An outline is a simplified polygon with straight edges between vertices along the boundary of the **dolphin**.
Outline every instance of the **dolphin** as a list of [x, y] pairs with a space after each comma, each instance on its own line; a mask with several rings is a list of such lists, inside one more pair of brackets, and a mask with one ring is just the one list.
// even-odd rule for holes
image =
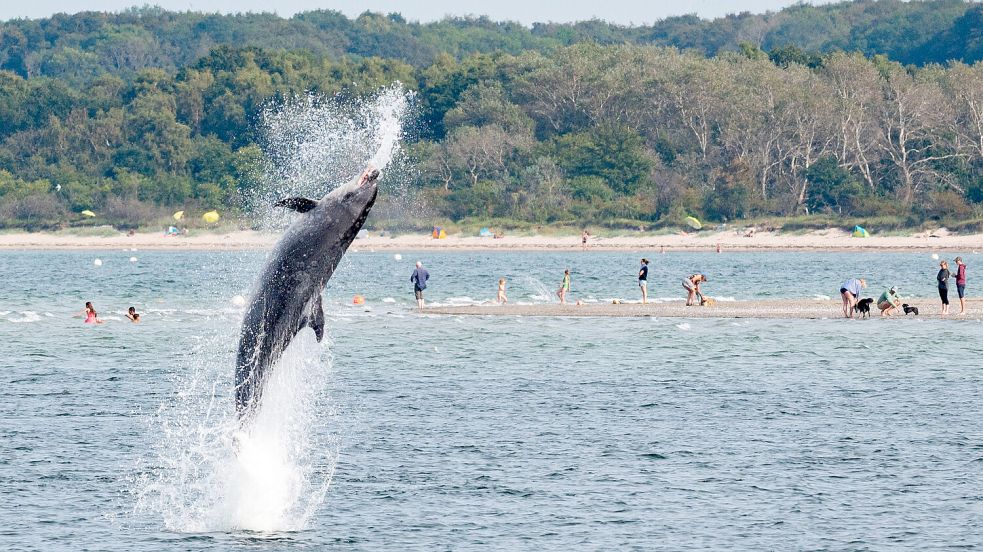
[[379, 171], [370, 167], [350, 182], [337, 188], [318, 201], [300, 197], [285, 198], [273, 204], [301, 213], [281, 238], [270, 255], [258, 279], [243, 320], [238, 347], [234, 384], [236, 412], [241, 422], [257, 410], [270, 369], [278, 360], [296, 334], [306, 327], [312, 328], [319, 343], [324, 336], [324, 317], [321, 295], [324, 288], [344, 254], [363, 225], [376, 199]]

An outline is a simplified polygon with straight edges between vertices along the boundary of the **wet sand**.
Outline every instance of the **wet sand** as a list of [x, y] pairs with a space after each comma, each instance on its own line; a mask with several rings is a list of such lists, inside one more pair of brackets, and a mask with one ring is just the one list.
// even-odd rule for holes
[[[447, 315], [508, 316], [581, 317], [629, 317], [789, 319], [823, 319], [842, 318], [842, 303], [838, 300], [798, 299], [800, 300], [735, 301], [719, 302], [713, 307], [687, 306], [683, 303], [626, 303], [616, 304], [606, 303], [574, 304], [496, 305], [426, 307], [425, 313]], [[920, 316], [899, 314], [885, 318], [892, 320], [939, 319], [939, 302], [921, 298], [912, 298], [905, 301], [919, 307]], [[967, 316], [950, 315], [944, 318], [955, 320], [983, 320], [983, 299], [968, 299], [967, 304]], [[870, 319], [881, 319], [878, 309], [873, 308]], [[958, 302], [951, 305], [953, 312], [958, 312]]]

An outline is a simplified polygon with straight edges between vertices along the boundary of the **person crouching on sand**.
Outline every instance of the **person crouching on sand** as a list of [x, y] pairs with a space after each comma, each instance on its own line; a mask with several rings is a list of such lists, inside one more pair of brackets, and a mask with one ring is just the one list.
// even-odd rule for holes
[[860, 279], [852, 278], [842, 282], [840, 290], [841, 296], [843, 303], [843, 312], [845, 318], [853, 318], [854, 314], [854, 309], [858, 300], [861, 290], [867, 287], [865, 279]]
[[700, 286], [702, 283], [707, 281], [706, 276], [699, 273], [696, 273], [683, 280], [682, 284], [685, 290], [686, 289], [688, 294], [686, 302], [687, 307], [688, 306], [698, 305], [697, 296], [702, 297]]
[[566, 304], [566, 296], [568, 292], [569, 294], [571, 280], [570, 275], [570, 270], [566, 268], [560, 287], [556, 293], [560, 300], [560, 304]]
[[505, 304], [508, 302], [506, 294], [506, 280], [503, 278], [498, 281], [498, 289], [496, 301], [501, 304]]
[[899, 311], [901, 304], [901, 300], [897, 293], [897, 289], [893, 287], [882, 293], [877, 302], [877, 305], [880, 310], [880, 317], [890, 316], [894, 313]]

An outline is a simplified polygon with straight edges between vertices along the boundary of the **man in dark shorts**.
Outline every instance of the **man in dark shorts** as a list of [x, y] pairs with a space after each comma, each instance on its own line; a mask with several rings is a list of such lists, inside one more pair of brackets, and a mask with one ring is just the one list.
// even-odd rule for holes
[[960, 309], [959, 316], [963, 316], [966, 314], [965, 305], [966, 267], [960, 255], [954, 259], [957, 264], [956, 280], [957, 290], [960, 305]]
[[424, 306], [424, 301], [423, 292], [426, 288], [429, 277], [429, 273], [422, 267], [422, 262], [418, 261], [415, 269], [411, 276], [410, 281], [414, 283], [414, 289], [416, 301], [417, 301], [418, 309], [423, 310]]
[[638, 276], [638, 284], [640, 288], [642, 296], [642, 303], [647, 304], [647, 284], [648, 266], [649, 262], [646, 258], [641, 259], [641, 264]]

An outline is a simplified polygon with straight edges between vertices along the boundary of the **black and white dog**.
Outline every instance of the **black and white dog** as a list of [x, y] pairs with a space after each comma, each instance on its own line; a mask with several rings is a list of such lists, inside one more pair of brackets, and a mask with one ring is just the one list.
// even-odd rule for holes
[[870, 306], [873, 301], [873, 298], [865, 298], [858, 301], [855, 306], [855, 310], [861, 314], [861, 318], [869, 318], [870, 314]]
[[915, 316], [919, 315], [919, 311], [917, 307], [908, 305], [909, 304], [902, 304], [902, 307], [904, 311], [905, 315], [912, 314], [917, 315]]

